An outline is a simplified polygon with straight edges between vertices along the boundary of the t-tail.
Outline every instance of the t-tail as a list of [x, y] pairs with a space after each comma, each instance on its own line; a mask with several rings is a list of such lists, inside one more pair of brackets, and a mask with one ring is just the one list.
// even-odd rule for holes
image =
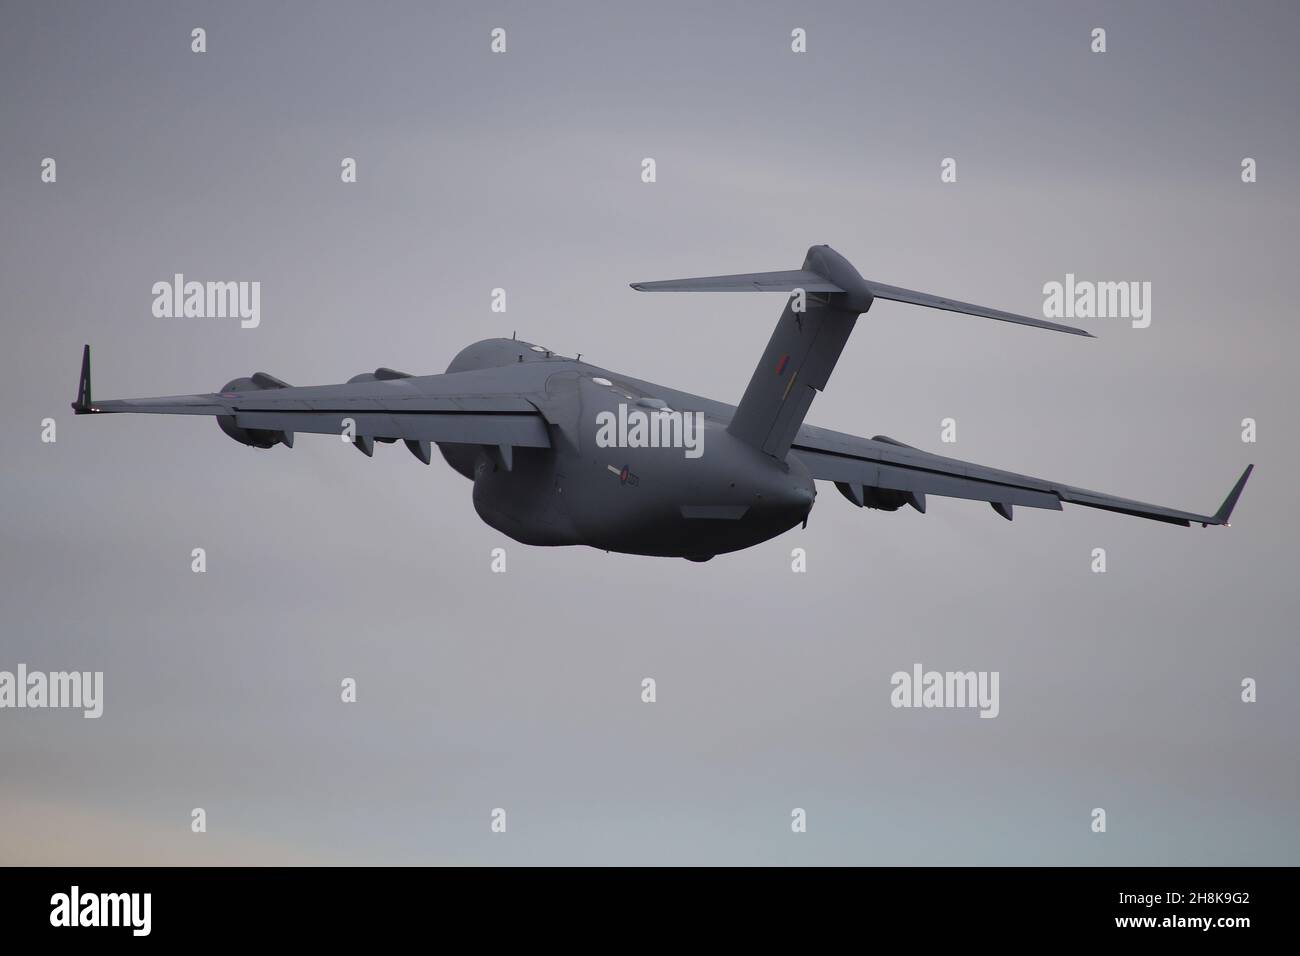
[[680, 291], [779, 292], [792, 294], [727, 429], [731, 434], [779, 459], [785, 458], [817, 392], [824, 389], [859, 315], [868, 311], [875, 299], [884, 299], [1090, 337], [1086, 330], [864, 279], [849, 261], [827, 245], [811, 246], [800, 270], [730, 275], [635, 283], [631, 287], [639, 291]]

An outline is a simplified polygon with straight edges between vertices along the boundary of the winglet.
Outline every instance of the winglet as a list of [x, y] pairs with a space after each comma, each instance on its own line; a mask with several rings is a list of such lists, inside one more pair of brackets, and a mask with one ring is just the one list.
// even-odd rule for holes
[[1253, 463], [1248, 465], [1214, 516], [1215, 523], [1227, 526], [1232, 512], [1245, 485], [1254, 468]]
[[71, 406], [76, 415], [87, 414], [93, 412], [91, 392], [90, 353], [89, 344], [84, 346], [77, 397]]

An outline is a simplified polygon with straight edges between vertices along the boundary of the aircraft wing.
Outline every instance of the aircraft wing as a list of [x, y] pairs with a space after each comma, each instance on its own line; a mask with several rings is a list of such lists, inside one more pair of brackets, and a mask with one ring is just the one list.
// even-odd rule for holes
[[239, 429], [280, 437], [271, 443], [292, 444], [294, 433], [343, 434], [348, 427], [358, 446], [369, 455], [373, 441], [404, 440], [417, 446], [411, 449], [426, 460], [429, 442], [478, 444], [502, 447], [550, 447], [549, 433], [539, 410], [523, 397], [500, 391], [499, 382], [474, 371], [415, 377], [381, 368], [366, 381], [324, 386], [292, 387], [262, 372], [252, 376], [242, 390], [213, 393], [118, 400], [94, 400], [90, 394], [89, 346], [85, 349], [78, 395], [72, 406], [77, 414], [141, 413], [218, 416]]
[[1061, 510], [1064, 502], [1180, 525], [1227, 525], [1234, 506], [1254, 466], [1249, 464], [1214, 515], [1199, 514], [1127, 499], [931, 454], [880, 435], [870, 440], [810, 426], [801, 429], [791, 450], [816, 478], [835, 482], [843, 494], [856, 504], [891, 509], [907, 504], [924, 513], [928, 494], [989, 502], [1000, 515], [1011, 520], [1014, 506]]

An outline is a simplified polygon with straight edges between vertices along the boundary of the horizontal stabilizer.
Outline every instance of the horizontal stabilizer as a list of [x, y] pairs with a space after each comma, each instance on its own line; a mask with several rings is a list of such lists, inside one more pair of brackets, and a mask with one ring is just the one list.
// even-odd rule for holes
[[1095, 337], [1085, 330], [1075, 327], [950, 299], [926, 293], [900, 288], [869, 280], [865, 280], [873, 298], [894, 301], [965, 314], [1088, 337]]
[[825, 278], [810, 270], [790, 270], [786, 271], [765, 272], [632, 283], [631, 288], [638, 291], [761, 292], [776, 292], [789, 293], [798, 288], [810, 293], [842, 293], [844, 289]]
[[[853, 293], [856, 299], [855, 312], [867, 311], [874, 299], [889, 300], [1087, 337], [1094, 337], [1084, 329], [899, 287], [861, 278], [855, 273], [835, 277], [850, 281], [837, 282], [810, 267], [798, 270], [763, 272], [631, 283], [631, 288], [638, 291], [719, 292], [774, 292], [789, 293], [801, 288], [805, 293], [840, 294]], [[812, 247], [810, 254], [819, 249], [831, 250], [827, 247]]]

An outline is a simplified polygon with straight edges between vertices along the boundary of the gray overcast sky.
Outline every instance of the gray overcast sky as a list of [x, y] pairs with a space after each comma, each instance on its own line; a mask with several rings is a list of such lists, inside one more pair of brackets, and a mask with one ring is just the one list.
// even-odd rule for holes
[[[1290, 4], [426, 3], [6, 3], [0, 33], [0, 287], [4, 288], [0, 497], [0, 668], [104, 670], [105, 714], [0, 710], [0, 863], [292, 862], [471, 863], [1300, 863], [1297, 663], [1295, 301], [1300, 12]], [[1034, 314], [1048, 280], [1151, 281], [1152, 326], [1092, 319], [1096, 342], [882, 302], [861, 320], [810, 422], [1175, 507], [1212, 511], [1248, 460], [1258, 467], [1229, 529], [1184, 529], [1083, 509], [1019, 511], [1010, 525], [984, 505], [939, 498], [926, 515], [859, 511], [825, 485], [808, 528], [708, 564], [516, 545], [478, 521], [463, 477], [385, 446], [370, 460], [319, 436], [264, 453], [233, 444], [206, 419], [71, 418], [80, 344], [94, 346], [100, 398], [206, 391], [261, 369], [299, 385], [339, 381], [379, 365], [436, 373], [468, 342], [518, 329], [520, 336], [642, 378], [735, 402], [780, 312], [770, 296], [638, 296], [628, 281], [797, 267], [809, 244], [830, 242], [871, 279]], [[150, 287], [173, 275], [262, 282], [262, 325], [152, 317]], [[1000, 671], [1001, 714], [892, 709], [889, 675], [912, 667]], [[508, 809], [508, 834], [488, 832], [492, 807]], [[206, 808], [209, 833], [190, 833], [190, 808]], [[939, 444], [942, 418], [958, 420], [957, 445]], [[358, 159], [359, 182], [339, 182], [342, 157]], [[1241, 678], [1259, 679], [1258, 703], [1240, 702]], [[509, 313], [488, 310], [495, 286], [508, 288]], [[1108, 833], [1089, 832], [1092, 807], [1108, 810]], [[190, 53], [192, 27], [207, 28], [208, 53]], [[790, 833], [791, 808], [808, 810], [808, 833]], [[1088, 52], [1094, 26], [1108, 29], [1106, 54]], [[807, 549], [808, 573], [790, 573], [791, 548]], [[345, 676], [359, 681], [355, 706], [338, 701]], [[508, 30], [508, 53], [488, 52], [495, 26]], [[190, 573], [191, 548], [206, 548], [209, 571]], [[957, 159], [958, 182], [939, 183], [942, 158]], [[496, 546], [508, 549], [508, 573], [488, 572]], [[792, 28], [807, 29], [808, 53], [790, 53]], [[1244, 156], [1258, 160], [1259, 182], [1240, 182]], [[1241, 443], [1244, 417], [1258, 420], [1259, 443]], [[1108, 550], [1107, 574], [1090, 573], [1094, 547]], [[658, 681], [658, 703], [640, 703], [645, 676]], [[57, 184], [39, 181], [45, 156], [57, 159]], [[39, 441], [44, 417], [57, 418], [57, 443]], [[657, 159], [658, 182], [639, 181], [645, 156]]]

